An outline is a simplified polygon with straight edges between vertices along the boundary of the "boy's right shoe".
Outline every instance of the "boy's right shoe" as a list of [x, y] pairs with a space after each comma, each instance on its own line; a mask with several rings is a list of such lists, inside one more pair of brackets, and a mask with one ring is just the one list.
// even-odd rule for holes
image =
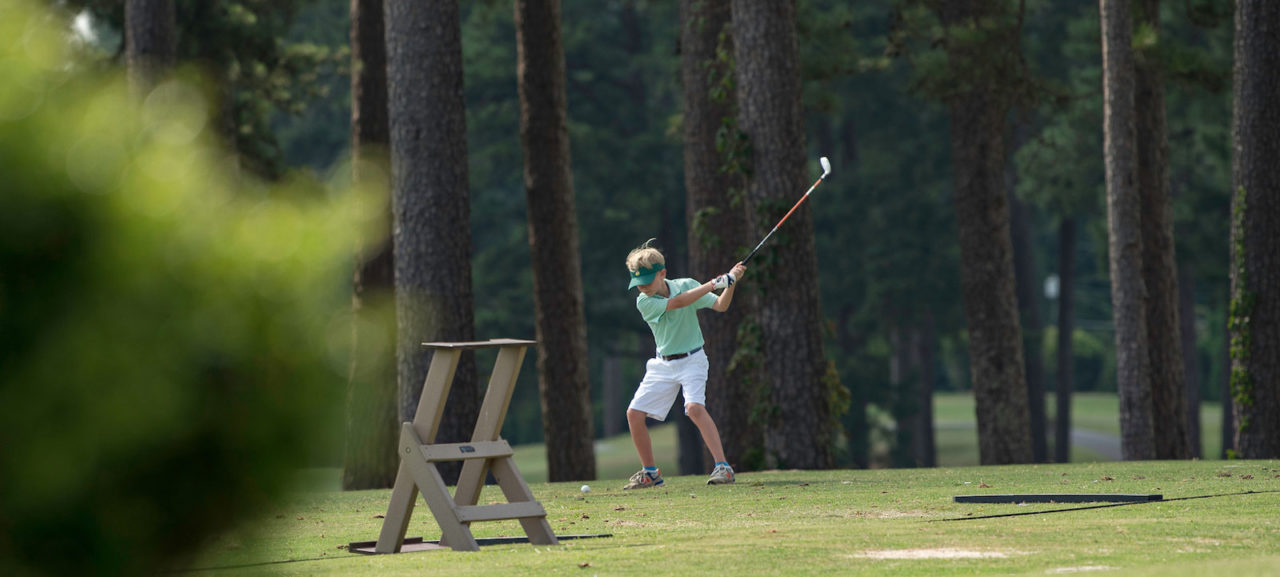
[[627, 485], [623, 487], [624, 490], [648, 488], [663, 485], [664, 482], [660, 471], [648, 472], [642, 469], [631, 477]]
[[733, 469], [727, 465], [717, 465], [713, 470], [707, 482], [708, 485], [731, 484], [735, 483], [735, 475]]

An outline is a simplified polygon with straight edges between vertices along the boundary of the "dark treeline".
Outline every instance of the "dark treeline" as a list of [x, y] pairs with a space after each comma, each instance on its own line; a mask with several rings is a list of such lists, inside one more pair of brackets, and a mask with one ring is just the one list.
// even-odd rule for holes
[[[817, 174], [817, 157], [830, 156], [836, 172], [803, 209], [813, 225], [825, 354], [845, 394], [831, 397], [843, 427], [834, 462], [840, 466], [933, 465], [931, 393], [976, 390], [995, 383], [1026, 389], [1029, 443], [996, 460], [1064, 459], [1066, 444], [1055, 441], [1054, 415], [1045, 415], [1045, 397], [1072, 391], [1122, 391], [1113, 310], [1104, 145], [1103, 41], [1099, 4], [1071, 2], [979, 2], [994, 27], [976, 38], [957, 25], [977, 16], [933, 2], [798, 0], [794, 14], [805, 143], [804, 179]], [[682, 50], [689, 37], [679, 2], [628, 0], [610, 3], [564, 1], [560, 21], [564, 72], [594, 428], [597, 436], [623, 433], [624, 406], [652, 353], [652, 341], [622, 284], [623, 258], [631, 247], [656, 236], [676, 277], [728, 268], [733, 262], [707, 263], [689, 247], [712, 214], [687, 198]], [[1233, 5], [1221, 0], [1134, 2], [1128, 26], [1135, 79], [1162, 89], [1166, 176], [1181, 332], [1184, 408], [1190, 416], [1199, 401], [1223, 401], [1228, 379], [1229, 229], [1231, 225]], [[517, 71], [517, 30], [510, 2], [461, 2], [460, 18], [476, 338], [531, 338], [537, 333]], [[344, 2], [296, 1], [261, 16], [254, 39], [269, 39], [254, 61], [299, 81], [284, 93], [257, 89], [269, 81], [241, 82], [232, 100], [255, 145], [240, 147], [248, 166], [271, 178], [290, 170], [330, 171], [350, 156], [350, 90], [346, 66], [329, 66], [347, 56], [351, 14]], [[526, 363], [502, 434], [514, 444], [542, 441], [544, 418], [535, 363]], [[736, 67], [732, 23], [706, 55], [707, 90], [724, 98], [737, 88], [719, 64]], [[218, 33], [193, 24], [196, 8], [211, 2], [178, 3], [178, 60], [204, 54]], [[970, 337], [975, 310], [999, 293], [1016, 298], [1004, 332]], [[715, 136], [723, 171], [731, 177], [743, 151], [734, 124], [726, 121]], [[964, 233], [973, 213], [1007, 219], [1007, 245]], [[84, 2], [95, 10], [108, 58], [119, 28], [112, 2]], [[990, 257], [1007, 260], [1016, 284], [966, 274]], [[994, 142], [1000, 150], [972, 180], [966, 155]], [[725, 197], [770, 205], [727, 177]], [[1198, 418], [1186, 421], [1188, 445], [1198, 451]], [[879, 430], [891, 431], [888, 453], [872, 449]], [[804, 190], [767, 191], [786, 206]], [[795, 231], [783, 229], [776, 240], [786, 247]], [[982, 123], [957, 121], [978, 109]]]

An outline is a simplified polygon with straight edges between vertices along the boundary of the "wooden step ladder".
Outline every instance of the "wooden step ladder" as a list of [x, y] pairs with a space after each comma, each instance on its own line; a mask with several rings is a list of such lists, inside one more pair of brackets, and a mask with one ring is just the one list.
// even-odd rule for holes
[[[375, 549], [375, 553], [397, 553], [401, 551], [418, 493], [422, 495], [442, 531], [440, 543], [456, 550], [475, 551], [480, 548], [469, 527], [472, 522], [518, 519], [531, 544], [555, 545], [559, 542], [547, 522], [545, 509], [534, 497], [517, 469], [510, 445], [499, 436], [526, 351], [535, 341], [508, 339], [495, 339], [481, 342], [423, 343], [423, 347], [434, 351], [413, 423], [402, 423], [399, 445], [400, 465], [388, 509]], [[495, 348], [499, 350], [471, 440], [467, 443], [434, 444], [450, 388], [463, 350]], [[509, 503], [481, 506], [477, 504], [486, 476], [491, 472]], [[452, 497], [435, 463], [464, 460], [455, 493]]]

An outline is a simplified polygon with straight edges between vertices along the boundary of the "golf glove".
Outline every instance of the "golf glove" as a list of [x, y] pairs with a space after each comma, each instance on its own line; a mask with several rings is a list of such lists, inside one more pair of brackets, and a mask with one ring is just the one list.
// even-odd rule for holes
[[737, 278], [732, 273], [728, 273], [723, 275], [718, 276], [713, 279], [713, 286], [714, 290], [719, 290], [727, 288], [733, 285]]

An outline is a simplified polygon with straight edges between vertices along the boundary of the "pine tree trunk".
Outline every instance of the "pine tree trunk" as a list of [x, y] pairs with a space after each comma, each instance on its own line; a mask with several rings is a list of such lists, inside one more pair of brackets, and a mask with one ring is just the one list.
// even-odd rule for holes
[[1221, 376], [1219, 395], [1222, 400], [1222, 417], [1220, 425], [1220, 433], [1221, 445], [1219, 458], [1228, 459], [1235, 452], [1236, 422], [1231, 387], [1232, 363], [1231, 356], [1230, 313], [1228, 310], [1225, 326], [1225, 337], [1221, 341], [1222, 348], [1221, 352], [1222, 358], [1226, 360]]
[[1197, 459], [1203, 456], [1200, 412], [1201, 404], [1199, 355], [1197, 354], [1195, 316], [1195, 289], [1194, 278], [1187, 266], [1178, 266], [1179, 278], [1179, 318], [1183, 351], [1184, 372], [1186, 380], [1187, 429], [1191, 452], [1190, 456]]
[[[842, 419], [849, 458], [854, 468], [869, 469], [871, 462], [871, 426], [869, 422], [867, 396], [861, 387], [851, 387], [851, 406]], [[857, 354], [865, 345], [852, 328], [855, 311], [853, 304], [846, 304], [837, 314], [836, 337], [841, 354], [848, 355]]]
[[626, 407], [623, 401], [623, 383], [621, 371], [621, 360], [616, 354], [610, 353], [603, 358], [602, 368], [603, 408], [602, 415], [603, 437], [611, 437], [626, 432], [624, 417]]
[[1055, 461], [1059, 463], [1070, 462], [1072, 418], [1072, 398], [1074, 375], [1074, 302], [1076, 226], [1075, 218], [1064, 218], [1059, 225], [1059, 284], [1056, 391]]
[[[1141, 216], [1142, 277], [1146, 293], [1144, 300], [1152, 402], [1155, 455], [1157, 459], [1185, 459], [1191, 456], [1186, 417], [1185, 377], [1178, 304], [1178, 289], [1168, 162], [1168, 150], [1163, 79], [1155, 54], [1147, 54], [1135, 62], [1135, 94], [1137, 158], [1137, 179]], [[1159, 0], [1139, 0], [1138, 23], [1159, 34]]]
[[1014, 184], [1010, 184], [1011, 239], [1013, 248], [1017, 299], [1023, 328], [1023, 343], [1033, 458], [1036, 463], [1047, 462], [1047, 453], [1044, 370], [1042, 341], [1043, 322], [1040, 311], [1040, 285], [1037, 281], [1031, 232], [1031, 208], [1013, 193]]
[[[342, 486], [344, 490], [388, 488], [393, 485], [399, 462], [397, 452], [398, 422], [395, 351], [396, 328], [393, 316], [382, 313], [394, 306], [394, 262], [390, 238], [374, 246], [362, 247], [353, 276], [353, 351], [349, 374], [346, 429]], [[390, 170], [387, 155], [389, 139], [386, 70], [386, 48], [382, 0], [351, 0], [350, 17], [352, 115], [351, 120], [352, 139], [353, 181], [364, 186], [386, 186]], [[389, 231], [392, 218], [389, 203], [385, 219]]]
[[955, 209], [961, 255], [961, 283], [969, 336], [970, 371], [976, 402], [980, 459], [981, 464], [1029, 463], [1033, 460], [1023, 348], [1017, 305], [1009, 213], [1004, 176], [1006, 153], [1003, 140], [1009, 106], [1005, 83], [1012, 82], [1007, 57], [1020, 31], [1015, 26], [993, 27], [992, 23], [1009, 19], [991, 2], [940, 3], [935, 5], [946, 29], [966, 29], [966, 35], [948, 34], [947, 50], [950, 67], [968, 81], [946, 97], [950, 115]]
[[[681, 76], [683, 95], [683, 147], [690, 276], [697, 279], [709, 279], [729, 271], [741, 247], [746, 245], [746, 214], [739, 199], [734, 199], [735, 189], [742, 190], [740, 180], [721, 170], [724, 160], [717, 148], [717, 134], [726, 119], [732, 120], [735, 114], [732, 94], [713, 95], [717, 81], [733, 74], [728, 62], [717, 58], [717, 47], [732, 51], [729, 5], [723, 3], [681, 0]], [[707, 388], [707, 408], [718, 428], [727, 460], [738, 471], [758, 469], [761, 441], [761, 431], [749, 422], [756, 400], [746, 363], [729, 370], [738, 348], [738, 334], [754, 303], [748, 294], [747, 285], [741, 285], [730, 309], [724, 313], [699, 313], [709, 364]]]
[[914, 352], [914, 363], [917, 367], [919, 384], [917, 392], [918, 416], [913, 445], [913, 455], [918, 465], [924, 467], [937, 467], [937, 455], [935, 439], [935, 426], [933, 397], [934, 391], [937, 334], [932, 311], [925, 310], [917, 332], [916, 345]]
[[[430, 360], [420, 343], [475, 341], [470, 256], [470, 210], [459, 10], [455, 1], [423, 3], [416, 0], [387, 0], [385, 7], [389, 115], [392, 154], [396, 312], [398, 329], [397, 358], [401, 421], [410, 421], [415, 413]], [[453, 380], [436, 443], [468, 441], [478, 414], [478, 390], [474, 353], [464, 353]], [[447, 483], [454, 484], [461, 467], [457, 462], [440, 467]]]
[[125, 0], [125, 50], [130, 86], [136, 95], [144, 96], [174, 67], [176, 56], [176, 29], [174, 0]]
[[1117, 384], [1120, 398], [1122, 453], [1127, 461], [1155, 458], [1154, 425], [1152, 421], [1152, 397], [1147, 352], [1147, 326], [1143, 300], [1141, 204], [1136, 179], [1134, 88], [1134, 65], [1131, 47], [1132, 27], [1128, 0], [1100, 0], [1104, 78], [1104, 138], [1109, 240], [1109, 262], [1117, 362]]
[[594, 480], [596, 473], [593, 420], [588, 375], [587, 341], [578, 229], [572, 182], [567, 115], [564, 52], [561, 37], [561, 13], [559, 0], [518, 0], [514, 3], [517, 46], [517, 80], [521, 109], [521, 139], [524, 156], [524, 182], [527, 200], [530, 249], [532, 257], [537, 338], [539, 342], [537, 360], [549, 481]]
[[1280, 156], [1280, 53], [1275, 40], [1280, 28], [1280, 3], [1270, 0], [1237, 0], [1235, 14], [1235, 45], [1233, 142], [1234, 146], [1231, 261], [1231, 391], [1237, 422], [1236, 451], [1244, 459], [1280, 458], [1280, 170], [1275, 163]]
[[[764, 296], [758, 310], [759, 344], [767, 377], [764, 381], [772, 411], [765, 425], [765, 457], [767, 466], [812, 469], [834, 467], [836, 415], [832, 415], [830, 401], [838, 384], [827, 377], [827, 363], [823, 350], [811, 203], [791, 215], [784, 228], [752, 262], [744, 282], [755, 283]], [[751, 238], [761, 238], [784, 215], [804, 191], [815, 166], [807, 160], [801, 102], [800, 66], [795, 31], [794, 3], [788, 2], [757, 2], [750, 0], [732, 1], [738, 126], [751, 146], [750, 173], [745, 196]]]

